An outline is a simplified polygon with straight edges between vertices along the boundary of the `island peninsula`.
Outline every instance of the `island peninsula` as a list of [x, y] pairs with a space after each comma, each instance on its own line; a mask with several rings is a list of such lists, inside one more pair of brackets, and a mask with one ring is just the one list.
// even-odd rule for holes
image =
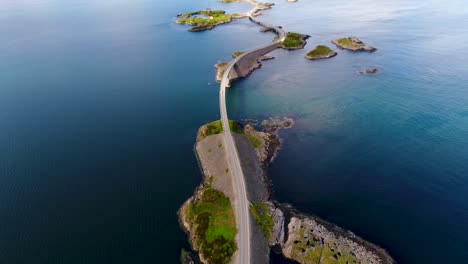
[[[295, 121], [288, 118], [273, 122], [263, 122], [262, 131], [256, 130], [251, 124], [228, 120], [226, 107], [225, 92], [232, 80], [248, 76], [252, 70], [252, 62], [278, 48], [304, 48], [306, 35], [284, 32], [282, 28], [268, 25], [256, 19], [259, 14], [259, 7], [268, 6], [252, 0], [242, 0], [253, 5], [253, 9], [245, 14], [250, 20], [277, 35], [273, 42], [252, 50], [234, 54], [234, 59], [221, 66], [220, 79], [220, 108], [221, 120], [204, 125], [198, 131], [195, 152], [204, 176], [203, 182], [197, 189], [194, 195], [185, 202], [179, 211], [180, 224], [189, 235], [192, 247], [198, 254], [200, 261], [204, 263], [269, 263], [270, 247], [276, 247], [286, 257], [301, 263], [394, 263], [392, 259], [385, 250], [329, 223], [317, 217], [301, 214], [289, 206], [283, 205], [270, 200], [269, 180], [266, 173], [269, 164], [276, 154], [280, 146], [280, 140], [277, 133], [278, 129], [291, 127]], [[197, 259], [184, 254], [183, 259], [188, 263]]]

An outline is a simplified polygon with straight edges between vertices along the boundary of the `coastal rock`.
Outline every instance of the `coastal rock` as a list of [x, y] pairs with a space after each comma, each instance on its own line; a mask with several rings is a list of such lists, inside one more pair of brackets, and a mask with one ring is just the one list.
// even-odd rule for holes
[[374, 68], [370, 69], [368, 69], [367, 68], [366, 73], [371, 74], [373, 74], [378, 73], [378, 69]]
[[222, 78], [224, 74], [225, 66], [228, 64], [225, 62], [222, 62], [215, 64], [214, 67], [216, 71], [216, 80], [217, 82], [221, 82]]
[[281, 245], [284, 243], [285, 233], [285, 216], [281, 209], [275, 207], [272, 203], [269, 203], [270, 213], [272, 217], [273, 221], [273, 230], [272, 230], [269, 242], [270, 247], [271, 246]]
[[275, 135], [270, 133], [266, 133], [261, 131], [256, 131], [251, 125], [247, 125], [243, 127], [244, 131], [244, 134], [250, 137], [258, 140], [258, 145], [255, 149], [258, 158], [261, 163], [263, 168], [266, 168], [276, 155], [280, 147], [280, 143], [279, 138]]
[[348, 37], [346, 38], [342, 38], [334, 40], [331, 42], [334, 44], [339, 48], [354, 51], [364, 51], [373, 52], [377, 50], [376, 48], [368, 46], [365, 45], [362, 41], [355, 37]]
[[277, 134], [277, 132], [281, 129], [287, 129], [291, 128], [294, 124], [295, 122], [293, 118], [289, 117], [270, 117], [270, 118], [261, 122], [262, 131], [272, 134]]
[[372, 68], [364, 70], [363, 70], [356, 72], [361, 75], [368, 74], [376, 74], [380, 71], [376, 68]]
[[192, 256], [192, 252], [190, 252], [184, 249], [181, 250], [180, 260], [181, 264], [194, 264], [198, 263], [197, 261], [197, 257], [193, 255]]
[[320, 263], [324, 262], [337, 263], [355, 263], [378, 264], [390, 264], [395, 263], [385, 250], [358, 237], [353, 234], [315, 217], [309, 217], [302, 215], [293, 215], [288, 223], [287, 238], [286, 242], [282, 244], [282, 251], [284, 256], [288, 258], [304, 264], [309, 263]]

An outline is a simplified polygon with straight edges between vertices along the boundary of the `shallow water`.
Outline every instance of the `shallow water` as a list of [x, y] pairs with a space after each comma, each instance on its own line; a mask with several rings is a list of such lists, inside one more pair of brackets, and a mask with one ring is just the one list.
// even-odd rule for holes
[[[40, 1], [5, 1], [0, 4], [0, 68], [0, 238], [0, 263], [176, 263], [181, 247], [187, 247], [186, 238], [177, 223], [177, 210], [202, 179], [192, 150], [196, 131], [201, 124], [219, 118], [217, 85], [214, 81], [214, 63], [229, 59], [232, 52], [262, 45], [271, 41], [272, 35], [258, 33], [258, 28], [247, 21], [240, 21], [201, 33], [188, 33], [187, 27], [174, 24], [176, 13], [207, 8], [227, 8], [231, 13], [249, 10], [246, 4], [224, 4], [207, 0], [187, 2], [137, 0], [133, 1], [44, 0]], [[388, 249], [399, 263], [447, 263], [466, 258], [468, 243], [468, 205], [465, 198], [468, 188], [468, 93], [466, 89], [468, 52], [465, 48], [467, 11], [462, 1], [442, 2], [394, 1], [383, 3], [367, 0], [353, 2], [337, 1], [303, 1], [293, 4], [281, 1], [261, 19], [291, 30], [312, 35], [306, 50], [291, 52], [279, 50], [272, 53], [277, 59], [265, 62], [262, 68], [229, 91], [228, 105], [232, 118], [263, 118], [273, 115], [290, 115], [297, 120], [294, 128], [283, 131], [284, 146], [270, 170], [277, 199], [334, 222]], [[338, 51], [338, 56], [329, 60], [312, 62], [303, 58], [306, 51], [344, 35], [356, 36], [380, 50], [372, 54]], [[356, 71], [375, 67], [382, 71], [376, 75], [357, 75]]]

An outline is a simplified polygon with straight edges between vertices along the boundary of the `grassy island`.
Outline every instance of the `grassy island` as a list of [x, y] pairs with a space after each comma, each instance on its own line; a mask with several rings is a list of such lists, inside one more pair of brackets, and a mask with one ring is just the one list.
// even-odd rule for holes
[[209, 10], [203, 11], [191, 12], [181, 15], [179, 20], [175, 23], [181, 24], [185, 24], [189, 25], [194, 26], [190, 31], [200, 31], [214, 28], [217, 25], [231, 22], [233, 19], [242, 17], [238, 14], [226, 14], [226, 12], [222, 10]]
[[237, 232], [233, 210], [229, 198], [221, 192], [210, 187], [203, 190], [198, 199], [189, 204], [185, 210], [186, 219], [194, 233], [194, 243], [196, 248], [198, 248], [204, 259], [209, 263], [229, 263], [232, 255], [236, 251], [237, 247], [234, 239]]
[[367, 46], [360, 40], [358, 38], [352, 37], [346, 37], [338, 39], [332, 41], [332, 43], [338, 46], [339, 48], [354, 51], [366, 51], [373, 52], [377, 50], [377, 49], [373, 47]]
[[[243, 128], [236, 122], [232, 120], [229, 120], [229, 124], [231, 132], [234, 133], [243, 135], [247, 137], [252, 146], [256, 149], [261, 147], [263, 142], [260, 135], [255, 130], [247, 129]], [[198, 142], [209, 136], [223, 133], [222, 121], [218, 120], [207, 124], [201, 127], [198, 132], [197, 138], [197, 142]]]
[[337, 55], [337, 53], [328, 47], [323, 45], [318, 45], [315, 49], [309, 52], [305, 55], [306, 58], [312, 60], [322, 59], [329, 58], [333, 57]]
[[288, 32], [283, 42], [281, 42], [281, 47], [287, 49], [300, 49], [304, 47], [306, 43], [306, 41], [305, 40], [310, 36], [292, 32]]

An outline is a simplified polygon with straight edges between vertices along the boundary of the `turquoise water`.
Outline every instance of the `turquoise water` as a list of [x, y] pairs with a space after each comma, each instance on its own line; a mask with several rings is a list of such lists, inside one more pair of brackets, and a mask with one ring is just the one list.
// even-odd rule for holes
[[[200, 182], [201, 176], [193, 152], [195, 133], [200, 124], [219, 118], [217, 85], [214, 81], [213, 63], [229, 59], [232, 52], [259, 46], [271, 41], [271, 35], [258, 33], [258, 28], [247, 21], [240, 21], [201, 33], [188, 33], [185, 26], [174, 25], [176, 13], [207, 8], [227, 8], [234, 13], [250, 9], [246, 4], [225, 5], [209, 0], [187, 2], [138, 0], [133, 1], [43, 0], [39, 1], [4, 1], [0, 3], [0, 213], [0, 263], [177, 263], [180, 249], [187, 246], [186, 237], [177, 224], [177, 209]], [[467, 51], [463, 41], [468, 38], [466, 10], [462, 1], [441, 2], [395, 1], [383, 4], [372, 1], [301, 1], [292, 5], [280, 0], [262, 20], [313, 36], [303, 52], [274, 51], [277, 59], [265, 62], [264, 67], [229, 91], [229, 110], [233, 118], [263, 118], [273, 115], [287, 115], [296, 118], [295, 127], [282, 133], [285, 144], [270, 170], [277, 199], [334, 222], [389, 249], [399, 263], [461, 263], [467, 258], [468, 236], [468, 162]], [[318, 62], [307, 61], [302, 57], [307, 50], [343, 35], [354, 35], [380, 50], [372, 54], [340, 51], [336, 58]], [[380, 68], [381, 74], [360, 76], [355, 72], [370, 67]]]

